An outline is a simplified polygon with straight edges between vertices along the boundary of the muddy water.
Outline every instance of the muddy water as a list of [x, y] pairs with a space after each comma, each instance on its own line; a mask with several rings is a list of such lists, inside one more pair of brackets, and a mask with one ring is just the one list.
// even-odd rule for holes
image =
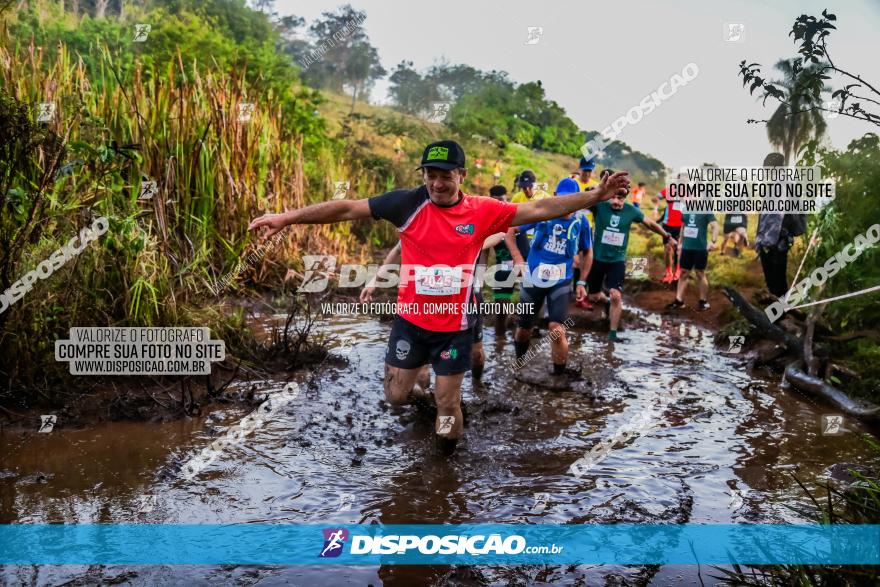
[[[385, 523], [771, 523], [804, 521], [787, 506], [808, 501], [787, 470], [797, 464], [799, 478], [813, 485], [827, 466], [841, 462], [875, 463], [876, 459], [857, 438], [858, 424], [846, 422], [849, 434], [822, 436], [820, 414], [830, 411], [745, 372], [743, 357], [718, 352], [707, 329], [643, 313], [638, 328], [628, 331], [629, 342], [612, 347], [593, 333], [574, 333], [571, 364], [581, 364], [591, 385], [578, 392], [551, 391], [515, 381], [507, 366], [513, 354], [511, 335], [497, 340], [490, 327], [484, 333], [487, 367], [482, 386], [465, 379], [464, 398], [470, 412], [466, 436], [454, 458], [446, 459], [432, 455], [431, 423], [383, 404], [381, 391], [382, 363], [389, 326], [366, 318], [336, 319], [320, 327], [356, 341], [343, 366], [323, 366], [315, 378], [302, 373], [303, 393], [241, 446], [232, 446], [191, 482], [168, 474], [251, 409], [222, 407], [201, 418], [165, 424], [119, 423], [41, 434], [5, 431], [0, 438], [0, 523]], [[344, 567], [196, 566], [174, 567], [9, 567], [0, 570], [1, 583], [43, 585], [125, 580], [127, 584], [353, 585], [700, 584], [713, 584], [717, 571], [704, 567]], [[663, 390], [675, 390], [677, 399], [659, 410], [653, 407], [661, 426], [617, 446], [581, 479], [568, 474], [568, 467], [597, 442], [609, 438], [636, 414], [652, 407]], [[541, 355], [528, 369], [549, 369], [549, 358]], [[281, 389], [282, 382], [266, 382], [264, 389]]]

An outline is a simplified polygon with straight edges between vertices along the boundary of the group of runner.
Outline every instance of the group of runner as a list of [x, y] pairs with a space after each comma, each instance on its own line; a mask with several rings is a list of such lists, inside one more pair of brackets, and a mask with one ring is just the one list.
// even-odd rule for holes
[[[565, 328], [572, 291], [579, 304], [603, 303], [609, 323], [609, 340], [617, 341], [630, 228], [639, 222], [663, 238], [670, 248], [678, 248], [673, 210], [661, 225], [640, 210], [645, 186], [639, 183], [639, 201], [626, 202], [631, 187], [627, 173], [604, 170], [598, 181], [592, 177], [596, 161], [581, 159], [578, 172], [558, 182], [552, 195], [541, 189], [533, 172], [527, 169], [518, 175], [518, 192], [510, 199], [503, 185], [491, 187], [490, 198], [466, 194], [460, 189], [467, 175], [465, 152], [455, 141], [443, 140], [425, 147], [419, 168], [424, 184], [412, 189], [399, 189], [362, 200], [333, 200], [278, 214], [266, 214], [252, 221], [249, 230], [264, 230], [264, 239], [293, 224], [323, 224], [368, 218], [389, 220], [397, 229], [400, 241], [384, 260], [387, 265], [402, 263], [398, 299], [400, 308], [411, 308], [394, 317], [385, 356], [384, 392], [391, 405], [431, 401], [437, 409], [435, 428], [441, 451], [451, 452], [462, 433], [461, 386], [465, 372], [471, 369], [475, 380], [481, 376], [484, 359], [480, 317], [466, 307], [481, 302], [477, 266], [487, 264], [489, 251], [493, 250], [501, 271], [495, 273], [494, 297], [496, 301], [508, 300], [514, 295], [513, 273], [523, 273], [519, 303], [532, 305], [518, 316], [514, 340], [517, 359], [528, 353], [532, 329], [545, 305], [551, 336], [552, 375], [564, 375], [572, 371], [567, 367], [568, 345]], [[462, 310], [444, 314], [417, 311], [417, 307], [451, 303]], [[701, 242], [700, 235], [692, 236], [688, 223], [682, 245]], [[429, 363], [437, 376], [433, 394], [429, 393]], [[373, 282], [362, 292], [362, 300], [368, 301], [376, 290]], [[683, 269], [694, 256], [694, 267], [699, 266], [700, 255], [683, 255]]]

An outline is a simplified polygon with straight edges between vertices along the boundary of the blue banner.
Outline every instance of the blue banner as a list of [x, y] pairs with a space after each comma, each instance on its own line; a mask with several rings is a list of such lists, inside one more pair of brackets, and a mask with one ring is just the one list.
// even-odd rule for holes
[[167, 565], [265, 564], [274, 565], [331, 564], [377, 565], [382, 564], [486, 564], [509, 565], [532, 564], [633, 564], [713, 564], [815, 564], [880, 565], [880, 525], [549, 525], [466, 524], [462, 525], [361, 525], [334, 526], [306, 525], [151, 525], [55, 525], [0, 525], [0, 564], [84, 564]]

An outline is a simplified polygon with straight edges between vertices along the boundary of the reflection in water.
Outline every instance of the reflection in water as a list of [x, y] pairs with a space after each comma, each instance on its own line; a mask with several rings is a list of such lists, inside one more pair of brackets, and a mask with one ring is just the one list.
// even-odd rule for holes
[[[806, 499], [783, 465], [799, 465], [799, 478], [812, 483], [823, 468], [838, 462], [864, 462], [873, 457], [853, 434], [821, 437], [818, 423], [822, 409], [745, 372], [743, 358], [715, 350], [710, 332], [659, 315], [642, 315], [644, 327], [627, 331], [627, 343], [611, 345], [593, 333], [571, 333], [571, 364], [579, 364], [591, 385], [583, 392], [546, 390], [515, 380], [507, 366], [513, 354], [511, 335], [496, 338], [493, 329], [486, 328], [487, 368], [481, 386], [465, 380], [464, 398], [469, 414], [466, 436], [453, 458], [435, 457], [430, 424], [408, 410], [394, 411], [382, 400], [382, 363], [389, 326], [369, 319], [341, 318], [323, 326], [341, 339], [356, 339], [355, 347], [346, 353], [347, 367], [322, 368], [318, 377], [301, 374], [305, 392], [239, 446], [230, 446], [191, 482], [165, 473], [194, 455], [251, 410], [220, 405], [205, 418], [167, 423], [108, 423], [77, 431], [59, 428], [49, 434], [4, 430], [0, 436], [0, 520], [4, 523], [70, 522], [229, 523], [447, 523], [663, 523], [798, 522], [784, 504]], [[680, 574], [695, 582], [696, 568], [602, 567], [336, 567], [227, 567], [47, 567], [39, 569], [6, 566], [0, 573], [3, 583], [59, 583], [84, 574], [96, 581], [125, 577], [130, 583], [147, 585], [165, 580], [205, 585], [240, 581], [316, 585], [344, 583], [398, 585], [576, 583], [662, 584]], [[568, 472], [570, 465], [644, 411], [658, 425], [617, 444], [579, 479]], [[549, 367], [549, 356], [539, 356], [527, 368], [539, 373]], [[660, 406], [656, 399], [674, 390], [677, 400]]]

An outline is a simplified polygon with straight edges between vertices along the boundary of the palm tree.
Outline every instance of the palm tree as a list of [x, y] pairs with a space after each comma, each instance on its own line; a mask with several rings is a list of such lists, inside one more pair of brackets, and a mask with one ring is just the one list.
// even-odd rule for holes
[[[779, 60], [775, 67], [783, 74], [784, 80], [772, 82], [783, 89], [785, 97], [767, 123], [767, 132], [770, 143], [782, 150], [785, 160], [785, 165], [790, 165], [792, 159], [811, 138], [820, 138], [826, 132], [827, 124], [820, 109], [822, 105], [821, 93], [807, 90], [816, 83], [823, 84], [818, 73], [824, 64], [811, 64], [806, 67], [802, 67], [799, 59]], [[828, 87], [822, 87], [822, 91], [829, 91]]]

